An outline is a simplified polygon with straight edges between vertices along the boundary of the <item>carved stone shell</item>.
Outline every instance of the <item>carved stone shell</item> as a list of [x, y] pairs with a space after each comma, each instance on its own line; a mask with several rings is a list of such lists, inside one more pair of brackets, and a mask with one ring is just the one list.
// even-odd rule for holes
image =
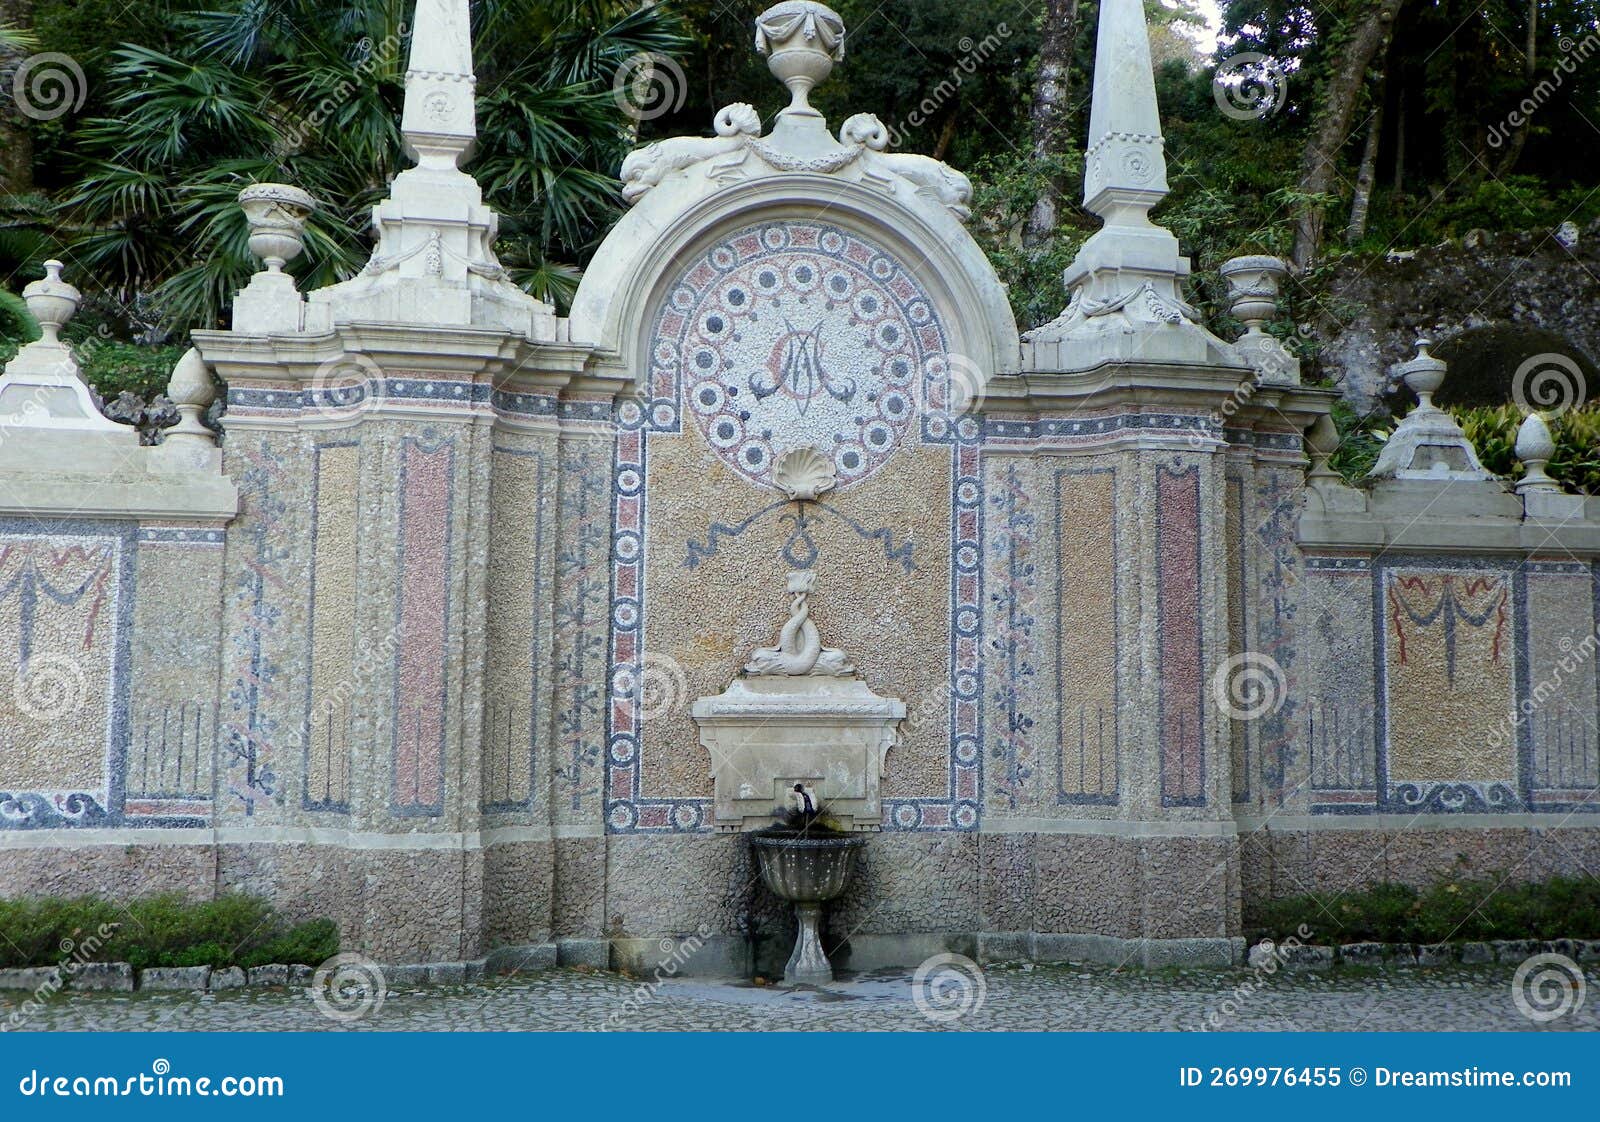
[[837, 470], [833, 459], [815, 447], [804, 446], [783, 451], [775, 458], [771, 479], [795, 501], [813, 501], [821, 494], [833, 488], [837, 481]]

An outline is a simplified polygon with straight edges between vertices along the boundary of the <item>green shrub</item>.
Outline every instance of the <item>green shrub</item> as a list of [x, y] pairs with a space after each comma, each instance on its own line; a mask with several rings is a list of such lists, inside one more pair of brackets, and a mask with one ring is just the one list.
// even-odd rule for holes
[[242, 894], [227, 894], [211, 900], [191, 901], [177, 894], [164, 894], [121, 903], [98, 898], [0, 900], [0, 967], [54, 965], [69, 957], [105, 927], [114, 931], [89, 958], [99, 961], [124, 961], [139, 969], [152, 966], [253, 966], [276, 962], [318, 964], [339, 951], [336, 926], [325, 918], [290, 926], [265, 900]]
[[1321, 944], [1361, 942], [1428, 943], [1511, 939], [1600, 938], [1600, 877], [1556, 877], [1541, 883], [1504, 883], [1502, 878], [1448, 879], [1421, 890], [1400, 883], [1371, 883], [1362, 889], [1322, 895], [1303, 895], [1253, 902], [1246, 910], [1245, 927], [1249, 939], [1285, 940], [1304, 926], [1313, 933], [1310, 941]]

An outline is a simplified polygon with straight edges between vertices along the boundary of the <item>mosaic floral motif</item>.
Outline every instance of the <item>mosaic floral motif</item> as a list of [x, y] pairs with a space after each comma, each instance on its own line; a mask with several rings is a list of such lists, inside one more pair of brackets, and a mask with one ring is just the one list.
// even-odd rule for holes
[[814, 445], [833, 455], [841, 488], [870, 476], [890, 458], [913, 424], [924, 382], [945, 380], [943, 338], [930, 300], [902, 263], [858, 237], [827, 224], [770, 223], [742, 230], [710, 249], [672, 291], [660, 316], [653, 355], [652, 384], [667, 383], [680, 373], [684, 406], [718, 457], [753, 483], [775, 487], [771, 472], [776, 456], [788, 449]]
[[611, 467], [610, 457], [583, 445], [563, 452], [561, 506], [562, 535], [555, 559], [559, 592], [554, 604], [557, 687], [557, 752], [554, 774], [558, 796], [574, 814], [600, 793], [600, 765], [604, 750], [605, 690], [602, 673], [606, 660], [609, 576], [602, 564], [610, 543], [610, 497], [599, 483]]
[[1031, 741], [1035, 721], [1025, 706], [1036, 670], [1034, 663], [1037, 571], [1033, 558], [1039, 522], [1031, 510], [1027, 485], [1016, 462], [1007, 464], [997, 480], [991, 480], [989, 550], [994, 559], [994, 570], [1002, 576], [991, 592], [990, 605], [993, 621], [988, 642], [995, 672], [992, 696], [998, 719], [992, 725], [994, 768], [991, 781], [992, 795], [1009, 810], [1017, 810], [1028, 796], [1034, 773], [1036, 751]]
[[230, 527], [244, 562], [233, 573], [227, 590], [229, 627], [225, 653], [230, 677], [225, 700], [223, 785], [246, 816], [254, 816], [258, 802], [272, 800], [279, 790], [279, 778], [269, 763], [277, 739], [294, 731], [270, 712], [283, 703], [288, 687], [285, 668], [273, 654], [285, 616], [278, 600], [285, 586], [282, 570], [292, 553], [283, 540], [288, 507], [280, 492], [284, 482], [285, 462], [264, 440], [255, 448], [241, 442], [233, 451], [228, 470], [240, 488], [242, 517]]

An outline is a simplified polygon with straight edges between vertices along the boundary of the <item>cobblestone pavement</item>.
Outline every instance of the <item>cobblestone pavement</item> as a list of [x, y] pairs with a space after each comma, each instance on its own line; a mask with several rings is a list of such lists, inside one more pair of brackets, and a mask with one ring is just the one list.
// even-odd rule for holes
[[[668, 979], [653, 994], [643, 983], [613, 974], [565, 970], [491, 979], [480, 985], [406, 988], [387, 992], [382, 1004], [349, 1023], [332, 1020], [301, 990], [234, 991], [215, 994], [62, 995], [52, 999], [22, 1027], [39, 1030], [310, 1030], [347, 1028], [393, 1030], [928, 1030], [1195, 1030], [1209, 1025], [1242, 1030], [1527, 1030], [1597, 1030], [1599, 998], [1557, 1020], [1537, 1025], [1522, 1015], [1513, 999], [1510, 967], [1279, 973], [1265, 977], [1246, 971], [1121, 972], [1095, 967], [988, 967], [980, 984], [936, 991], [925, 1015], [910, 973], [889, 972], [852, 978], [821, 991], [691, 979]], [[26, 994], [0, 994], [0, 1024], [19, 1008]], [[1256, 991], [1240, 997], [1239, 987], [1260, 983]]]

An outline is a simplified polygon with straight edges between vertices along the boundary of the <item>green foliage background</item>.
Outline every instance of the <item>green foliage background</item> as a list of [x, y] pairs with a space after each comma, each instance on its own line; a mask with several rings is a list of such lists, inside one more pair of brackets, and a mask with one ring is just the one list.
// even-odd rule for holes
[[[303, 185], [322, 202], [294, 271], [305, 288], [351, 276], [369, 256], [368, 212], [405, 164], [398, 129], [412, 0], [36, 0], [30, 48], [72, 55], [87, 75], [87, 102], [79, 112], [24, 125], [32, 148], [32, 186], [0, 197], [0, 263], [17, 291], [56, 255], [89, 299], [71, 330], [90, 378], [104, 395], [159, 390], [188, 330], [225, 325], [230, 297], [255, 269], [235, 195], [244, 184], [271, 179]], [[1301, 164], [1330, 79], [1371, 0], [1225, 0], [1221, 48], [1209, 59], [1191, 44], [1195, 0], [1148, 0], [1172, 192], [1155, 216], [1178, 235], [1193, 263], [1192, 298], [1222, 335], [1238, 330], [1225, 313], [1216, 266], [1238, 252], [1288, 253], [1297, 211], [1312, 202], [1328, 208], [1326, 252], [1285, 294], [1278, 330], [1316, 376], [1320, 332], [1335, 331], [1358, 309], [1336, 306], [1328, 282], [1392, 249], [1434, 245], [1476, 229], [1541, 231], [1600, 220], [1600, 184], [1591, 155], [1600, 136], [1600, 48], [1564, 74], [1516, 146], [1495, 146], [1489, 138], [1542, 78], [1600, 34], [1599, 0], [1405, 0], [1383, 61], [1369, 68], [1332, 195], [1311, 199], [1299, 190]], [[786, 98], [751, 45], [751, 23], [769, 1], [479, 0], [473, 4], [481, 144], [472, 169], [503, 222], [498, 252], [522, 287], [565, 308], [596, 245], [622, 211], [615, 174], [629, 149], [664, 135], [704, 134], [721, 105], [748, 100], [769, 120]], [[900, 149], [937, 155], [969, 173], [977, 187], [972, 230], [1006, 284], [1023, 329], [1051, 320], [1065, 303], [1060, 274], [1099, 221], [1078, 207], [1098, 0], [1081, 0], [1066, 78], [1069, 150], [1039, 160], [1031, 120], [1044, 6], [1016, 0], [835, 0], [849, 30], [845, 60], [813, 98], [835, 128], [852, 112], [872, 111], [891, 127]], [[1219, 111], [1212, 82], [1218, 60], [1246, 51], [1271, 55], [1284, 75], [1284, 96], [1269, 116], [1239, 121]], [[682, 101], [662, 117], [637, 122], [622, 110], [613, 85], [621, 68], [645, 54], [658, 60]], [[1557, 477], [1595, 489], [1592, 410], [1557, 424]], [[1370, 123], [1381, 123], [1370, 223], [1353, 245], [1341, 237]], [[1348, 442], [1335, 462], [1354, 479], [1369, 465], [1391, 416], [1343, 416]], [[1051, 183], [1063, 188], [1058, 227], [1042, 241], [1024, 236], [1029, 213]], [[1502, 409], [1493, 417], [1462, 411], [1495, 466], [1514, 419]], [[0, 301], [0, 341], [25, 341], [30, 330], [15, 300]]]

